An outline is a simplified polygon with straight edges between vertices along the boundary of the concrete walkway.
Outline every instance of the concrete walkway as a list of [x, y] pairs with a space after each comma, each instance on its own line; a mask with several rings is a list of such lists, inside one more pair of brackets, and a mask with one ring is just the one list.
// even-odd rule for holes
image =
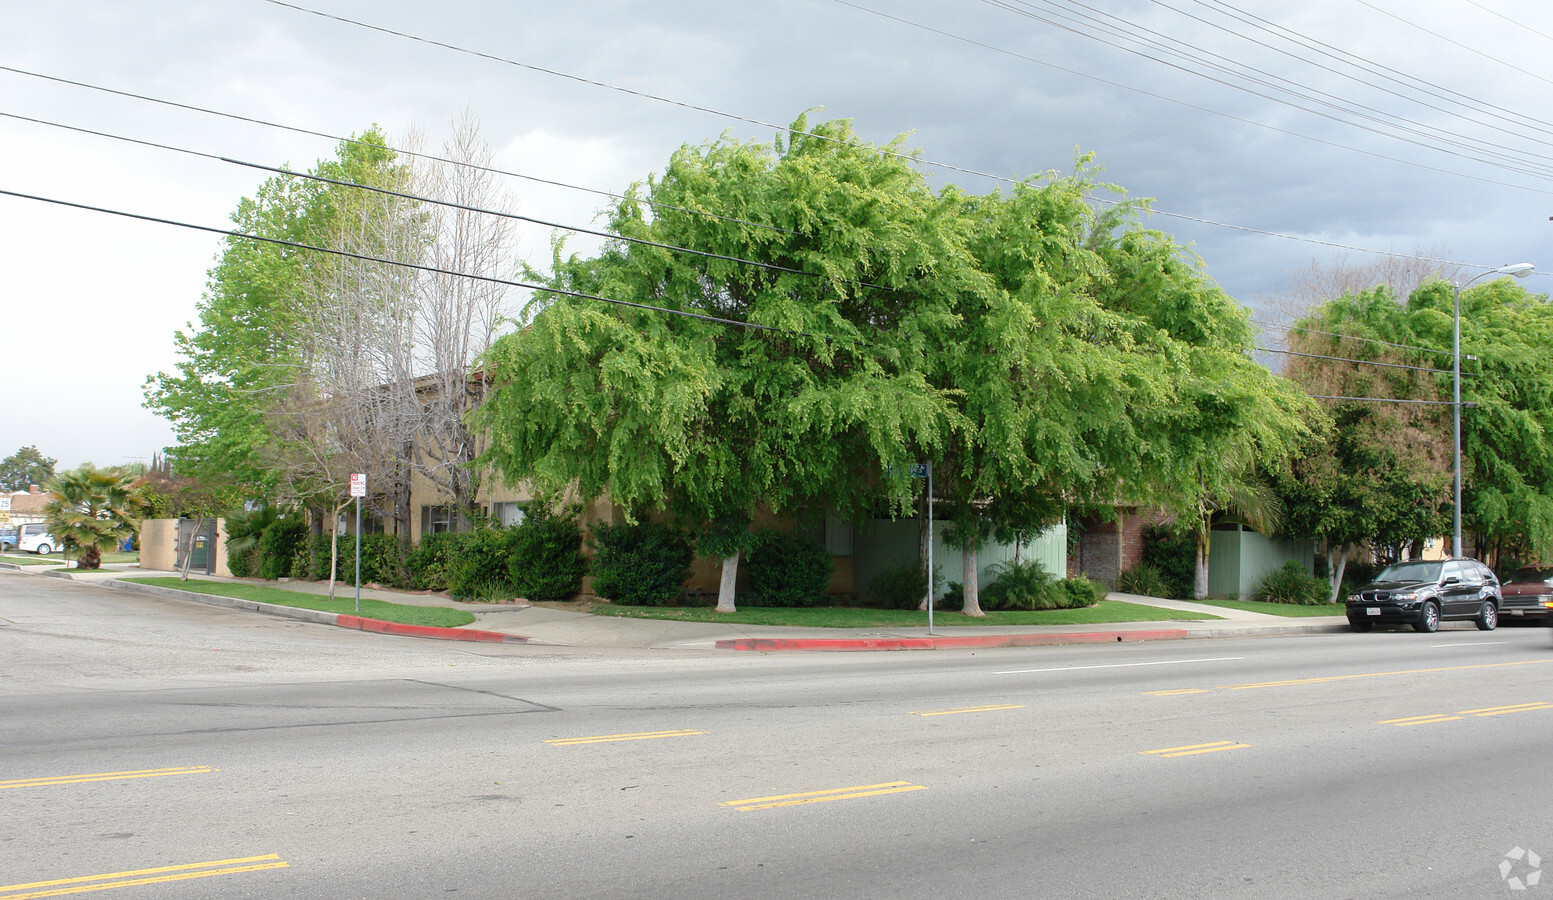
[[[306, 619], [428, 637], [435, 631], [466, 633], [440, 636], [486, 640], [505, 634], [511, 640], [558, 646], [650, 649], [823, 650], [926, 649], [1300, 634], [1348, 631], [1344, 615], [1291, 618], [1175, 600], [1111, 593], [1109, 599], [1200, 615], [1191, 619], [1079, 625], [1027, 626], [938, 626], [930, 636], [925, 627], [850, 629], [682, 622], [597, 615], [540, 605], [457, 602], [437, 595], [363, 588], [361, 597], [403, 604], [459, 608], [475, 614], [475, 622], [463, 629], [381, 629], [360, 624], [352, 618], [307, 611]], [[0, 567], [36, 574], [109, 584], [118, 576], [173, 576], [177, 574], [121, 566], [93, 573], [13, 566], [0, 559]], [[190, 579], [260, 584], [319, 595], [328, 593], [328, 583], [306, 582], [275, 583], [192, 575]], [[169, 595], [206, 602], [218, 602], [207, 595], [168, 591]], [[354, 598], [355, 588], [338, 583], [336, 598]], [[265, 607], [264, 612], [288, 616], [285, 607]]]

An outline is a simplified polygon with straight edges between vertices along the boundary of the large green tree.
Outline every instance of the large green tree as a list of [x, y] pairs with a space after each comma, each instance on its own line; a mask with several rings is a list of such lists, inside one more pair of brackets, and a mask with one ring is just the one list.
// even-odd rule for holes
[[[909, 463], [930, 460], [973, 574], [978, 546], [988, 538], [1024, 536], [1060, 518], [1066, 503], [1115, 498], [1123, 485], [1193, 487], [1176, 469], [1232, 445], [1275, 456], [1301, 431], [1306, 400], [1250, 361], [1245, 313], [1208, 282], [1179, 246], [1137, 225], [1132, 205], [1097, 216], [1089, 198], [1099, 187], [1088, 172], [1030, 180], [1005, 195], [970, 196], [952, 187], [935, 193], [899, 146], [866, 146], [840, 121], [808, 129], [801, 119], [785, 140], [767, 146], [729, 141], [678, 151], [664, 173], [615, 209], [611, 227], [621, 236], [594, 259], [556, 258], [552, 287], [674, 311], [623, 308], [553, 292], [542, 296], [524, 330], [501, 341], [486, 358], [497, 387], [481, 414], [493, 442], [486, 459], [514, 480], [530, 478], [542, 489], [608, 497], [633, 512], [659, 508], [700, 526], [725, 556], [720, 608], [729, 609], [741, 527], [759, 509], [779, 514], [818, 502], [854, 516], [906, 511], [916, 490]], [[754, 330], [673, 315], [683, 311], [776, 330]], [[965, 612], [979, 615], [974, 576], [969, 576]], [[663, 244], [719, 254], [708, 259]]]
[[[911, 501], [913, 447], [935, 443], [952, 411], [943, 393], [927, 384], [920, 366], [928, 332], [948, 322], [958, 282], [977, 278], [963, 247], [967, 223], [935, 196], [896, 145], [880, 150], [858, 141], [845, 123], [830, 122], [807, 131], [801, 119], [785, 144], [763, 145], [728, 140], [676, 152], [667, 168], [613, 210], [611, 229], [621, 237], [594, 259], [562, 258], [558, 247], [552, 286], [675, 312], [617, 306], [553, 293], [539, 296], [524, 329], [497, 342], [485, 362], [496, 387], [479, 415], [492, 443], [484, 458], [512, 480], [530, 479], [543, 491], [575, 490], [587, 499], [605, 495], [631, 512], [664, 509], [700, 531], [703, 548], [724, 558], [719, 609], [733, 609], [732, 585], [750, 516], [760, 509], [782, 514], [805, 502], [824, 502], [846, 513]], [[694, 248], [712, 256], [681, 252], [662, 245]], [[729, 320], [716, 323], [674, 311]]]
[[0, 461], [0, 492], [25, 491], [32, 485], [41, 485], [54, 476], [57, 460], [44, 456], [34, 444], [20, 448], [14, 453]]
[[[176, 333], [175, 346], [182, 357], [176, 372], [151, 375], [145, 386], [146, 406], [169, 420], [179, 441], [171, 453], [179, 473], [194, 478], [229, 480], [250, 496], [261, 496], [274, 486], [274, 471], [262, 454], [275, 438], [265, 414], [290, 400], [289, 390], [309, 361], [301, 326], [313, 313], [307, 284], [322, 264], [311, 252], [288, 245], [229, 236], [219, 259], [208, 275], [207, 290], [197, 306], [199, 321]], [[281, 174], [265, 181], [252, 198], [244, 198], [232, 216], [234, 231], [311, 246], [326, 245], [341, 229], [341, 210], [354, 207], [348, 188]], [[335, 159], [320, 162], [313, 172], [335, 180], [382, 183], [381, 174], [395, 159], [378, 130], [373, 129], [352, 140], [340, 142]]]
[[[1301, 358], [1290, 373], [1314, 394], [1410, 401], [1405, 403], [1367, 401], [1365, 412], [1336, 413], [1341, 430], [1320, 461], [1298, 467], [1317, 497], [1326, 491], [1363, 522], [1364, 538], [1381, 547], [1395, 547], [1449, 530], [1452, 468], [1451, 366], [1455, 289], [1444, 281], [1431, 281], [1400, 303], [1387, 287], [1345, 295], [1316, 308], [1295, 330], [1298, 349], [1337, 359]], [[1473, 286], [1461, 296], [1463, 508], [1464, 528], [1475, 535], [1478, 552], [1503, 562], [1553, 556], [1553, 375], [1544, 364], [1545, 348], [1553, 338], [1553, 315], [1544, 296], [1531, 294], [1513, 279], [1505, 278]], [[1339, 541], [1318, 528], [1311, 533]], [[1359, 540], [1351, 529], [1332, 527]], [[1329, 510], [1329, 523], [1341, 517]]]

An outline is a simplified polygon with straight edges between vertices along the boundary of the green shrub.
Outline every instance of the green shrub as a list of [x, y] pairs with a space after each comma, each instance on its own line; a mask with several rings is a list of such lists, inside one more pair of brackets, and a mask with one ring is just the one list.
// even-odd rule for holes
[[407, 553], [405, 561], [410, 587], [415, 590], [425, 590], [443, 592], [448, 590], [447, 569], [452, 557], [456, 552], [463, 534], [447, 532], [422, 534], [420, 541]]
[[258, 577], [272, 580], [291, 576], [298, 553], [305, 552], [308, 536], [308, 528], [301, 515], [280, 517], [263, 529], [259, 539]]
[[1141, 562], [1124, 571], [1117, 577], [1116, 590], [1119, 592], [1148, 597], [1166, 597], [1170, 590], [1166, 584], [1162, 575], [1157, 567], [1145, 562]]
[[618, 604], [652, 606], [675, 605], [682, 599], [685, 581], [690, 577], [693, 551], [690, 539], [682, 530], [661, 523], [597, 525], [592, 533], [595, 550], [590, 569], [594, 594]]
[[257, 577], [260, 557], [259, 541], [264, 529], [275, 522], [277, 514], [273, 508], [265, 506], [254, 510], [241, 509], [228, 512], [222, 520], [226, 536], [227, 567], [235, 577]]
[[927, 576], [922, 566], [914, 562], [880, 570], [870, 582], [865, 600], [870, 606], [883, 609], [919, 609], [927, 592]]
[[1039, 562], [1014, 562], [996, 564], [990, 571], [990, 583], [979, 590], [980, 607], [985, 610], [1029, 610], [1058, 608], [1066, 605], [1066, 596], [1053, 577]]
[[1163, 592], [1150, 595], [1167, 598], [1182, 599], [1192, 596], [1196, 577], [1196, 538], [1189, 532], [1162, 525], [1152, 525], [1145, 528], [1143, 534], [1144, 541], [1141, 562], [1150, 564], [1158, 570], [1163, 586]]
[[582, 537], [574, 509], [557, 515], [540, 502], [524, 505], [524, 522], [505, 531], [511, 535], [508, 563], [508, 579], [519, 595], [532, 600], [563, 599], [579, 592], [588, 561], [582, 554]]
[[[374, 583], [391, 588], [400, 589], [410, 587], [410, 582], [405, 561], [398, 538], [389, 534], [374, 534], [365, 536], [362, 542], [361, 573], [363, 584]], [[354, 585], [356, 545], [353, 535], [341, 535], [338, 544], [336, 579]], [[327, 579], [331, 552], [329, 534], [313, 536], [311, 548], [311, 571], [314, 578]]]
[[462, 535], [455, 541], [456, 551], [449, 559], [446, 570], [447, 589], [453, 598], [463, 600], [511, 599], [519, 594], [509, 575], [509, 564], [512, 557], [516, 528], [481, 527]]
[[1097, 583], [1084, 576], [1080, 575], [1070, 578], [1062, 579], [1059, 584], [1067, 595], [1067, 608], [1076, 609], [1092, 606], [1104, 599], [1104, 592]]
[[1278, 569], [1266, 575], [1253, 593], [1253, 599], [1266, 602], [1306, 605], [1316, 605], [1326, 602], [1329, 595], [1329, 586], [1321, 580], [1309, 575], [1298, 562], [1291, 560]]
[[749, 586], [749, 605], [760, 607], [807, 607], [816, 605], [822, 600], [834, 568], [834, 558], [825, 548], [806, 538], [765, 529], [754, 536], [748, 562]]

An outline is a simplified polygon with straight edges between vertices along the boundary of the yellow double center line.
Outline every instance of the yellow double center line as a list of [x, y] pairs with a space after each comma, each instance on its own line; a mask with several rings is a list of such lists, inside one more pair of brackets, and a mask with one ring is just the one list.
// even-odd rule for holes
[[178, 767], [58, 776], [51, 776], [4, 781], [0, 781], [0, 789], [48, 786], [178, 775], [208, 774], [218, 770], [208, 766]]
[[1388, 724], [1400, 727], [1425, 724], [1433, 724], [1459, 720], [1467, 716], [1487, 717], [1531, 711], [1553, 709], [1553, 703], [1541, 701], [1460, 711], [1454, 714], [1433, 714], [1387, 720], [1382, 720], [1377, 724]]
[[688, 729], [625, 734], [617, 734], [571, 738], [547, 739], [544, 743], [560, 746], [565, 746], [609, 742], [643, 740], [671, 737], [702, 735], [706, 732]]
[[719, 804], [743, 811], [750, 811], [805, 804], [913, 791], [927, 789], [923, 786], [902, 781], [825, 790], [723, 802]]
[[0, 900], [26, 900], [127, 887], [289, 867], [289, 863], [282, 860], [275, 854], [159, 867], [4, 886], [0, 886]]
[[1162, 758], [1171, 758], [1202, 754], [1234, 749], [1247, 748], [1251, 745], [1229, 741], [1217, 742], [1145, 751], [1140, 751], [1144, 755], [1152, 755]]
[[909, 714], [923, 717], [945, 715], [980, 712], [1019, 709], [1026, 708], [1022, 705], [1006, 704], [931, 711], [916, 711]]

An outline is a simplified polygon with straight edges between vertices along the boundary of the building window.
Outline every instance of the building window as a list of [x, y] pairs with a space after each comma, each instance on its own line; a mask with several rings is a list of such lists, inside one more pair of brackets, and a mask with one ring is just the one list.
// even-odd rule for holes
[[451, 505], [423, 506], [421, 508], [421, 534], [428, 534], [449, 532], [454, 530], [455, 513]]
[[823, 547], [834, 556], [854, 556], [854, 530], [852, 525], [842, 520], [829, 510], [822, 507], [802, 507], [797, 511], [795, 532], [799, 535], [806, 537]]
[[492, 522], [500, 526], [507, 527], [519, 525], [524, 521], [524, 515], [519, 502], [513, 501], [492, 503], [490, 515]]

